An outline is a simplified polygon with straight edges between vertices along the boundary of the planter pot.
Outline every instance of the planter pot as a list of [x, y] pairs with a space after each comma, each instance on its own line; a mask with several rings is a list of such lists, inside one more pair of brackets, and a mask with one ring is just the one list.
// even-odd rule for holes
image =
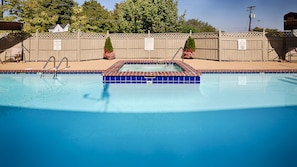
[[103, 58], [109, 60], [115, 59], [115, 53], [114, 52], [110, 52], [109, 54], [109, 52], [105, 52], [103, 55]]
[[195, 54], [195, 52], [189, 51], [184, 51], [182, 57], [182, 58], [187, 59], [193, 59], [193, 57]]

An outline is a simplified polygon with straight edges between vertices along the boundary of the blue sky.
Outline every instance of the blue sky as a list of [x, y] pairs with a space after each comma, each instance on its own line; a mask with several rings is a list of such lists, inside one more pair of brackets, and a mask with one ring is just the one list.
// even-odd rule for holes
[[[178, 9], [181, 15], [186, 10], [186, 19], [190, 19], [194, 18], [208, 23], [218, 29], [229, 32], [245, 32], [248, 30], [249, 22], [249, 15], [248, 6], [256, 6], [253, 12], [256, 14], [256, 18], [252, 20], [252, 28], [256, 27], [276, 29], [283, 31], [283, 17], [286, 13], [293, 12], [297, 12], [297, 0], [234, 0], [178, 0]], [[119, 3], [125, 0], [96, 0], [108, 10], [113, 10], [116, 3]], [[73, 0], [81, 4], [86, 0]]]

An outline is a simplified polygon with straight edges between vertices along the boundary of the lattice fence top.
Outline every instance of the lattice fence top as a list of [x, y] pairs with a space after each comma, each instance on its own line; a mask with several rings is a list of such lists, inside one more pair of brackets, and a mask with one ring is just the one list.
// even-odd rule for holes
[[137, 39], [141, 38], [141, 39], [149, 37], [156, 38], [186, 38], [190, 35], [189, 34], [177, 33], [153, 33], [149, 34], [143, 33], [118, 33], [116, 34], [112, 34], [108, 35], [112, 38], [117, 39], [127, 38], [132, 39]]
[[70, 39], [77, 38], [77, 33], [52, 33], [49, 32], [45, 33], [38, 33], [32, 34], [32, 37], [37, 37], [36, 34], [37, 36], [38, 34], [38, 38], [45, 39]]
[[107, 34], [99, 33], [88, 33], [80, 32], [80, 37], [83, 38], [106, 38]]
[[206, 33], [193, 33], [192, 36], [194, 38], [218, 38], [219, 37], [219, 33], [215, 32], [210, 32]]
[[296, 37], [297, 39], [297, 32], [272, 32], [270, 33], [266, 33], [266, 36], [269, 37]]
[[186, 33], [155, 33], [150, 35], [152, 36], [150, 37], [157, 38], [188, 38], [190, 34]]
[[53, 33], [48, 32], [44, 33], [36, 33], [32, 34], [32, 37], [37, 37], [38, 34], [38, 38], [45, 39], [74, 39], [78, 38], [78, 35], [81, 38], [106, 38], [106, 34], [98, 33], [90, 33], [78, 32], [72, 33], [68, 32], [62, 33]]
[[7, 32], [3, 32], [5, 33], [0, 33], [0, 39], [8, 35], [10, 33]]
[[[38, 38], [45, 39], [67, 39], [88, 38], [105, 38], [109, 36], [114, 39], [142, 39], [148, 37], [156, 38], [179, 39], [189, 38], [190, 34], [186, 33], [153, 33], [149, 34], [145, 33], [117, 33], [113, 34], [93, 33], [76, 32], [74, 33], [52, 33], [48, 32], [46, 33], [36, 33], [32, 34], [32, 37], [36, 37], [38, 34]], [[297, 32], [276, 32], [272, 33], [254, 32], [240, 32], [236, 33], [222, 32], [221, 35], [222, 37], [237, 38], [258, 38], [263, 37], [264, 33], [266, 37], [297, 37]], [[219, 33], [217, 32], [210, 32], [208, 33], [195, 33], [190, 35], [194, 38], [219, 38]], [[1, 33], [0, 36], [1, 38], [7, 35], [6, 33]]]
[[252, 38], [259, 37], [263, 37], [263, 32], [244, 32], [230, 33], [222, 32], [221, 36], [224, 37], [231, 37], [238, 38], [236, 37], [247, 38]]
[[49, 33], [36, 33], [32, 34], [32, 37], [37, 37], [38, 34], [38, 38], [44, 39], [48, 38], [49, 39], [74, 39], [79, 37], [82, 38], [105, 38], [108, 36], [109, 36], [114, 39], [137, 39], [141, 38], [142, 39], [147, 37], [158, 38], [169, 38], [167, 39], [174, 38], [188, 38], [189, 34], [185, 33], [151, 33], [150, 35], [145, 33], [118, 33], [112, 34], [92, 33], [86, 33], [82, 32], [70, 33], [51, 33], [47, 32]]
[[131, 39], [135, 39], [144, 38], [148, 36], [147, 34], [143, 33], [118, 33], [114, 34], [109, 34], [110, 37], [114, 39], [121, 39], [125, 38], [124, 39], [128, 38]]

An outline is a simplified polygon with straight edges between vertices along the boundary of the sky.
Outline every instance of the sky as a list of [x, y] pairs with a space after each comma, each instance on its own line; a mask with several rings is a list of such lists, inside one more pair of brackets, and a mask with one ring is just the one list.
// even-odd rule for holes
[[[180, 15], [186, 12], [186, 19], [197, 19], [200, 21], [206, 22], [211, 25], [215, 27], [216, 29], [228, 32], [247, 32], [249, 27], [249, 6], [255, 6], [253, 12], [256, 17], [252, 19], [251, 28], [259, 27], [262, 28], [278, 29], [279, 31], [283, 31], [283, 19], [284, 15], [290, 12], [297, 12], [297, 0], [178, 0], [178, 10]], [[96, 0], [104, 7], [109, 10], [113, 10], [116, 3], [122, 2], [125, 0]], [[81, 5], [86, 0], [73, 0]]]

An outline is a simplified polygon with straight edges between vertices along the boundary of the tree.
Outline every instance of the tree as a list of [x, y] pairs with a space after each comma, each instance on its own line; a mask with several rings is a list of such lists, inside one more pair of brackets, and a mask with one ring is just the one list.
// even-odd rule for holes
[[71, 31], [79, 29], [84, 32], [104, 32], [104, 33], [108, 31], [111, 32], [115, 32], [116, 23], [114, 18], [114, 14], [106, 9], [99, 3], [98, 4], [96, 0], [91, 0], [87, 2], [86, 2], [81, 6], [74, 6], [73, 10], [74, 12], [71, 19], [72, 23], [70, 27]]
[[60, 16], [56, 13], [51, 12], [47, 5], [49, 5], [44, 1], [46, 0], [29, 0], [24, 3], [23, 11], [21, 15], [20, 21], [24, 22], [24, 31], [31, 32], [36, 32], [37, 30], [40, 32], [44, 32], [48, 31], [48, 28], [53, 25], [58, 21], [59, 17]]
[[53, 14], [58, 14], [58, 19], [56, 23], [54, 24], [66, 24], [71, 23], [71, 17], [73, 14], [73, 7], [74, 7], [76, 3], [72, 0], [45, 0], [44, 4], [45, 5], [43, 6], [50, 10], [48, 11]]
[[195, 52], [196, 48], [195, 41], [193, 38], [189, 37], [186, 41], [184, 48], [185, 51], [188, 51]]
[[195, 42], [195, 40], [189, 36], [189, 37], [186, 41], [184, 48], [183, 56], [182, 57], [186, 59], [192, 59], [194, 54], [195, 54], [196, 47]]
[[59, 24], [64, 24], [71, 23], [71, 17], [73, 13], [73, 7], [76, 3], [72, 0], [7, 0], [6, 5], [9, 12], [9, 20], [19, 21], [24, 22], [24, 30], [28, 32], [34, 32], [38, 29], [40, 32], [44, 32], [48, 31], [48, 28], [54, 25]]
[[212, 26], [205, 22], [200, 21], [196, 19], [189, 19], [191, 20], [187, 20], [183, 25], [182, 31], [181, 32], [185, 33], [189, 33], [190, 31], [191, 29], [193, 33], [204, 32], [215, 32], [216, 30], [216, 28]]
[[81, 29], [83, 26], [87, 24], [87, 18], [84, 14], [83, 16], [83, 8], [77, 5], [76, 4], [73, 8], [73, 15], [71, 16], [71, 20], [72, 24], [70, 26], [70, 31], [75, 31]]
[[3, 20], [10, 21], [14, 21], [18, 20], [21, 16], [23, 10], [22, 9], [23, 5], [24, 7], [24, 1], [18, 0], [6, 0], [1, 8], [1, 12], [8, 12], [9, 15], [3, 17]]
[[178, 14], [177, 5], [177, 1], [173, 0], [128, 0], [116, 5], [115, 16], [118, 22], [118, 27], [117, 32], [136, 33], [141, 33], [146, 32], [149, 30], [152, 32], [162, 33], [167, 32], [177, 32], [180, 30], [182, 23]]
[[112, 28], [111, 19], [111, 15], [109, 11], [107, 10], [102, 6], [95, 0], [91, 0], [89, 1], [85, 1], [83, 5], [82, 4], [81, 9], [75, 9], [80, 11], [78, 12], [76, 11], [75, 15], [76, 15], [82, 19], [84, 20], [78, 20], [74, 17], [72, 18], [74, 21], [76, 25], [78, 21], [79, 22], [80, 22], [79, 28], [83, 31], [88, 32], [105, 32], [111, 29]]
[[256, 27], [252, 30], [255, 31], [260, 32], [264, 32], [262, 31], [265, 30], [265, 32], [271, 33], [275, 33], [278, 32], [278, 29], [271, 29], [267, 28], [263, 29], [265, 28]]
[[58, 19], [58, 15], [51, 15], [47, 8], [43, 5], [46, 2], [43, 0], [28, 0], [24, 2], [24, 5], [22, 9], [22, 13], [20, 15], [20, 19], [18, 19], [22, 22], [24, 22], [24, 31], [31, 32], [36, 32], [37, 30], [40, 32], [46, 32], [50, 26], [51, 26], [56, 23]]
[[107, 37], [105, 42], [104, 49], [103, 58], [105, 59], [112, 60], [110, 59], [115, 59], [115, 53], [113, 52], [113, 48], [110, 37]]
[[109, 52], [109, 53], [113, 52], [113, 48], [110, 37], [107, 37], [105, 43], [104, 47], [105, 51], [105, 52]]

